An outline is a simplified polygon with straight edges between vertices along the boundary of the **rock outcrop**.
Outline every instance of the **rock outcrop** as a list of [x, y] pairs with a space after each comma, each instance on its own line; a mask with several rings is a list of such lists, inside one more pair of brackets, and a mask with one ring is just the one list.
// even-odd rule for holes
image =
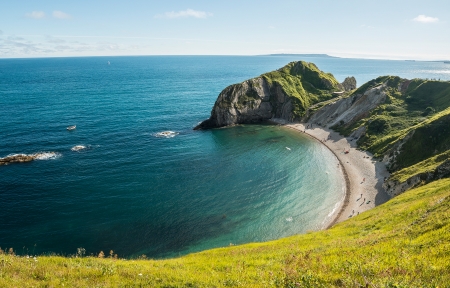
[[48, 159], [55, 158], [58, 154], [54, 152], [40, 152], [42, 153], [28, 154], [18, 154], [7, 156], [3, 158], [0, 158], [0, 166], [2, 165], [6, 165], [14, 163], [22, 163], [29, 162], [34, 160], [38, 160], [42, 159], [43, 160]]
[[394, 197], [422, 183], [426, 183], [430, 182], [434, 180], [450, 177], [450, 160], [446, 160], [441, 164], [433, 171], [428, 172], [420, 173], [408, 178], [406, 181], [402, 182], [397, 181], [388, 179], [383, 185], [383, 187], [390, 197]]
[[[341, 98], [322, 107], [313, 113], [309, 112], [313, 115], [308, 115], [302, 120], [307, 120], [310, 122], [318, 124], [325, 127], [331, 127], [337, 125], [347, 125], [359, 120], [368, 115], [369, 112], [385, 101], [386, 95], [386, 85], [383, 84], [372, 88], [360, 94], [353, 94], [352, 96], [345, 98]], [[314, 106], [310, 108], [314, 109]]]
[[348, 77], [340, 84], [342, 85], [344, 90], [346, 91], [350, 91], [356, 89], [357, 87], [357, 83], [355, 77]]
[[[308, 107], [315, 103], [331, 99], [337, 96], [332, 93], [344, 90], [344, 86], [337, 81], [331, 74], [320, 71], [314, 64], [301, 61], [290, 63], [279, 70], [264, 74], [256, 78], [245, 81], [239, 84], [232, 85], [224, 89], [219, 95], [215, 103], [211, 113], [211, 117], [198, 125], [195, 129], [206, 129], [245, 123], [255, 123], [260, 122], [274, 118], [278, 118], [290, 121], [300, 120], [304, 115]], [[350, 83], [345, 85], [350, 88]]]

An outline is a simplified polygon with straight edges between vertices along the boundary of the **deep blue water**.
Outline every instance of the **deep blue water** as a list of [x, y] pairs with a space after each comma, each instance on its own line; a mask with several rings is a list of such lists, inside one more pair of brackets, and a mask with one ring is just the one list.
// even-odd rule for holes
[[[167, 257], [205, 249], [255, 241], [265, 241], [321, 228], [342, 197], [343, 180], [336, 166], [337, 161], [331, 153], [319, 144], [293, 131], [270, 125], [250, 125], [207, 131], [192, 131], [193, 126], [208, 117], [217, 95], [227, 86], [281, 67], [297, 58], [290, 56], [275, 57], [265, 56], [246, 57], [226, 56], [157, 56], [151, 57], [105, 57], [26, 59], [0, 59], [0, 157], [18, 153], [57, 152], [56, 158], [0, 167], [0, 248], [13, 247], [20, 253], [51, 253], [74, 254], [78, 247], [84, 247], [88, 254], [114, 250], [122, 257], [131, 257], [145, 253], [150, 257]], [[450, 79], [450, 65], [436, 62], [418, 62], [325, 58], [305, 58], [323, 70], [333, 73], [340, 82], [347, 76], [354, 75], [360, 84], [381, 75], [397, 75], [408, 78]], [[174, 138], [157, 137], [158, 133], [168, 130], [178, 133]], [[85, 145], [87, 149], [75, 152], [70, 149], [76, 145]], [[78, 125], [75, 131], [66, 131], [68, 125]]]

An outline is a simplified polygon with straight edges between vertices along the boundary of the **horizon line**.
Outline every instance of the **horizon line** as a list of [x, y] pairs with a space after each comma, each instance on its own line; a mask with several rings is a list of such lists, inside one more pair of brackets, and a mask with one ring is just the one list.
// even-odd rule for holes
[[170, 56], [174, 56], [178, 57], [183, 56], [189, 57], [196, 56], [226, 57], [234, 56], [235, 57], [259, 57], [263, 56], [280, 57], [287, 56], [285, 57], [293, 56], [314, 57], [319, 58], [323, 57], [346, 59], [376, 60], [401, 61], [433, 62], [445, 62], [450, 60], [442, 59], [431, 59], [427, 60], [421, 59], [422, 60], [416, 59], [380, 58], [370, 57], [350, 57], [336, 56], [325, 53], [272, 53], [268, 54], [151, 54], [129, 55], [126, 54], [122, 55], [88, 55], [54, 56], [23, 56], [1, 57], [0, 55], [0, 60], [7, 59], [34, 59], [57, 58], [81, 58], [104, 57], [156, 57], [161, 56], [165, 57]]

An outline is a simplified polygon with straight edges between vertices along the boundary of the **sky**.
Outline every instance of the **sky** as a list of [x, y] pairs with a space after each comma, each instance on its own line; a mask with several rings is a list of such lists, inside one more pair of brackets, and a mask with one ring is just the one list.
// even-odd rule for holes
[[0, 3], [0, 58], [94, 56], [135, 55], [258, 55], [282, 53], [298, 54], [311, 53], [353, 58], [434, 60], [450, 60], [450, 0], [444, 0], [376, 0], [313, 0], [271, 0], [228, 1], [204, 0], [197, 1], [183, 0], [166, 0], [162, 1], [144, 0], [129, 1], [103, 0], [78, 1], [50, 0], [31, 1], [13, 0]]

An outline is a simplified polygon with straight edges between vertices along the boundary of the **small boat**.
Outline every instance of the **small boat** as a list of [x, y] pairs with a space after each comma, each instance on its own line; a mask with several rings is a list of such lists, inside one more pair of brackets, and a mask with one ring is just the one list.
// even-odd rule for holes
[[72, 125], [74, 126], [68, 126], [67, 129], [69, 131], [75, 130], [76, 129], [76, 125]]

